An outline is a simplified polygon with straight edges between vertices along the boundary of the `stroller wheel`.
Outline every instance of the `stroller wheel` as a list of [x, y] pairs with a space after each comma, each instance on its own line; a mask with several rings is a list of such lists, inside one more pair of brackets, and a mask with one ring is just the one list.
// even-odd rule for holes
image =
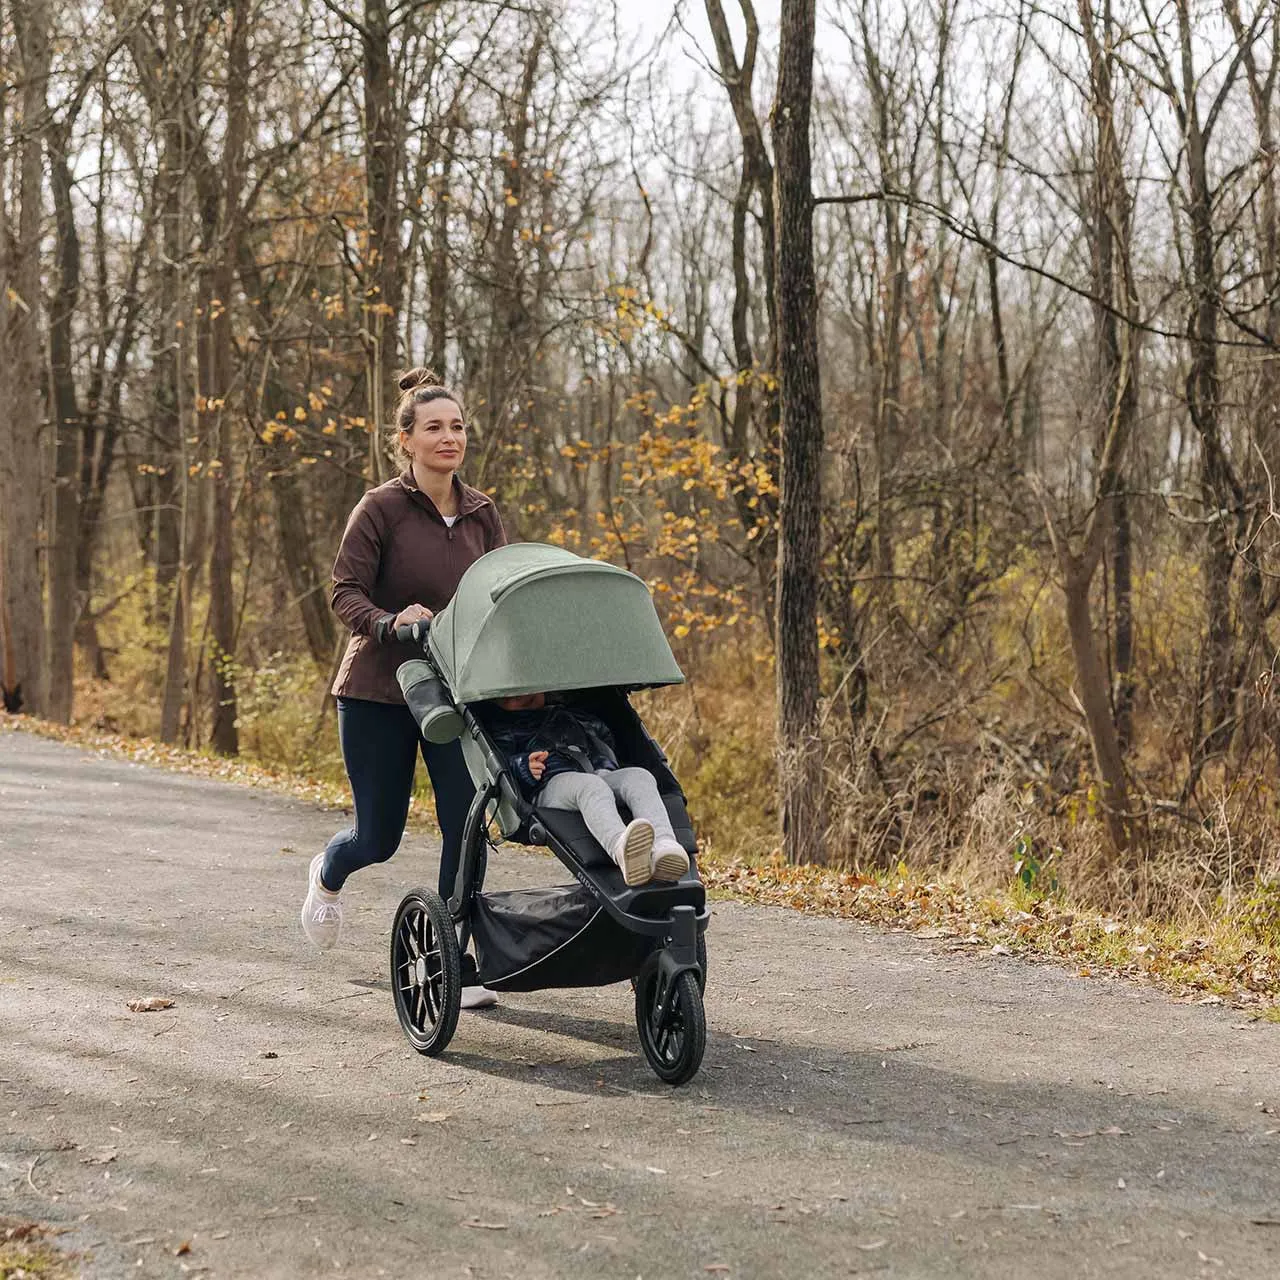
[[668, 984], [656, 959], [647, 965], [636, 981], [635, 1000], [636, 1020], [640, 1041], [647, 1060], [654, 1071], [664, 1082], [674, 1085], [684, 1084], [698, 1071], [705, 1050], [706, 1024], [702, 996], [695, 973], [689, 969], [680, 973], [673, 984]]
[[396, 912], [391, 940], [391, 978], [397, 1016], [408, 1040], [419, 1053], [434, 1056], [445, 1050], [456, 1028], [461, 1000], [461, 964], [457, 937], [448, 909], [440, 896], [429, 889], [415, 889], [405, 896]]

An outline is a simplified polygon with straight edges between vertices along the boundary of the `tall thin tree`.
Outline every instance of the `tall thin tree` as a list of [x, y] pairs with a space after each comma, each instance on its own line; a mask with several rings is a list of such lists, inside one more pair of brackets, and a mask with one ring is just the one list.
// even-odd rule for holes
[[819, 662], [817, 627], [823, 433], [818, 353], [816, 281], [814, 263], [810, 135], [815, 24], [815, 0], [781, 0], [778, 86], [772, 119], [775, 170], [776, 292], [781, 420], [781, 490], [777, 590], [777, 730], [784, 857], [793, 863], [824, 861], [822, 757], [818, 712]]

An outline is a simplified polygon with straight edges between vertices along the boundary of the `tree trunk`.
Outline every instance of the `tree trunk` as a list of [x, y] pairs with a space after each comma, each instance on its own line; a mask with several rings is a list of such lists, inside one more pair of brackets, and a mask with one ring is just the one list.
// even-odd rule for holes
[[813, 199], [811, 183], [810, 127], [815, 9], [814, 0], [781, 0], [778, 87], [773, 118], [777, 262], [776, 275], [781, 416], [781, 487], [777, 622], [777, 691], [780, 792], [784, 856], [793, 864], [824, 861], [822, 759], [818, 712], [819, 668], [816, 618], [820, 553], [821, 477], [823, 430], [818, 356], [816, 286], [813, 253]]
[[475, 483], [483, 485], [489, 469], [509, 426], [511, 406], [528, 347], [530, 324], [524, 294], [526, 286], [518, 249], [520, 223], [526, 216], [526, 171], [531, 123], [531, 104], [546, 35], [540, 24], [524, 57], [519, 93], [509, 105], [505, 128], [511, 149], [498, 163], [505, 194], [490, 267], [489, 294], [491, 298], [484, 397], [487, 430], [478, 442], [481, 447], [475, 463]]
[[1129, 501], [1125, 492], [1118, 492], [1113, 499], [1111, 562], [1114, 604], [1114, 712], [1118, 739], [1122, 751], [1127, 751], [1133, 740], [1133, 709], [1135, 689], [1132, 572], [1132, 532]]
[[[737, 122], [743, 154], [739, 185], [732, 208], [731, 261], [734, 284], [731, 324], [737, 375], [733, 410], [725, 442], [736, 470], [744, 477], [756, 461], [752, 430], [757, 425], [771, 475], [776, 465], [777, 398], [759, 373], [772, 374], [776, 353], [773, 287], [773, 171], [753, 101], [753, 84], [758, 44], [758, 24], [751, 0], [739, 0], [747, 32], [741, 63], [737, 61], [727, 20], [719, 0], [704, 0], [716, 47], [720, 72]], [[766, 615], [772, 628], [776, 615], [777, 503], [773, 495], [743, 481], [733, 488], [739, 518], [745, 530], [761, 530], [751, 544], [750, 558], [760, 583]], [[751, 288], [747, 255], [747, 229], [752, 199], [758, 192], [768, 232], [763, 235], [764, 267], [770, 323], [767, 358], [758, 362], [750, 337]]]
[[387, 0], [365, 0], [362, 42], [364, 65], [364, 107], [367, 247], [363, 299], [366, 355], [366, 398], [370, 440], [368, 478], [374, 486], [389, 477], [391, 466], [382, 444], [382, 428], [386, 426], [385, 395], [394, 384], [399, 360], [398, 326], [402, 292], [398, 179], [401, 143], [390, 47], [391, 16]]
[[311, 533], [308, 525], [301, 487], [294, 472], [282, 461], [281, 466], [271, 471], [271, 485], [275, 501], [279, 548], [292, 594], [297, 601], [309, 652], [318, 669], [327, 671], [332, 662], [335, 640], [333, 616], [328, 604], [328, 577], [318, 572], [315, 565]]
[[164, 130], [164, 140], [158, 183], [162, 186], [161, 235], [162, 253], [157, 269], [159, 311], [152, 408], [156, 473], [142, 494], [143, 502], [151, 507], [151, 551], [155, 571], [159, 617], [168, 618], [168, 603], [181, 559], [181, 521], [185, 477], [179, 473], [184, 457], [180, 408], [183, 377], [182, 352], [185, 345], [180, 323], [183, 306], [181, 266], [186, 256], [182, 186], [187, 162], [185, 142], [176, 103], [168, 102]]
[[213, 517], [209, 576], [212, 652], [212, 748], [226, 757], [238, 754], [237, 700], [235, 678], [236, 637], [235, 628], [233, 517], [234, 465], [230, 403], [236, 377], [232, 322], [233, 294], [235, 290], [245, 145], [248, 131], [248, 94], [244, 91], [249, 79], [248, 37], [249, 19], [247, 0], [234, 0], [229, 15], [227, 126], [223, 152], [221, 208], [212, 274], [211, 327], [212, 381], [208, 392], [217, 402], [209, 411], [214, 434]]
[[49, 702], [42, 572], [42, 507], [47, 480], [44, 462], [47, 451], [42, 408], [43, 355], [40, 328], [41, 292], [40, 249], [43, 177], [43, 124], [50, 59], [48, 11], [44, 0], [22, 0], [11, 7], [22, 67], [21, 130], [18, 159], [20, 205], [16, 239], [9, 237], [9, 297], [5, 380], [8, 385], [8, 420], [0, 434], [8, 437], [0, 495], [3, 499], [4, 543], [3, 587], [5, 592], [7, 648], [13, 660], [8, 678], [11, 696], [33, 715], [46, 715]]
[[77, 569], [81, 457], [83, 422], [73, 377], [72, 322], [80, 291], [81, 248], [71, 199], [72, 179], [66, 153], [70, 121], [46, 129], [55, 213], [58, 283], [50, 314], [50, 363], [52, 420], [55, 432], [53, 497], [49, 565], [49, 717], [64, 724], [72, 720], [75, 628], [84, 602], [80, 597]]
[[458, 123], [456, 110], [450, 116], [443, 147], [442, 172], [438, 178], [432, 215], [432, 229], [429, 254], [427, 297], [430, 340], [430, 367], [442, 378], [448, 378], [449, 307], [450, 268], [449, 245], [450, 201]]
[[1126, 851], [1132, 843], [1127, 785], [1122, 752], [1112, 713], [1105, 665], [1100, 656], [1092, 622], [1089, 595], [1095, 566], [1074, 557], [1066, 568], [1064, 588], [1067, 621], [1080, 697], [1093, 750], [1100, 786], [1103, 815], [1111, 845], [1115, 851]]
[[1113, 710], [1106, 666], [1099, 651], [1090, 609], [1091, 584], [1113, 527], [1126, 452], [1137, 419], [1137, 333], [1132, 322], [1138, 311], [1130, 259], [1132, 201], [1124, 178], [1123, 153], [1116, 133], [1112, 76], [1114, 60], [1110, 3], [1105, 1], [1101, 40], [1090, 0], [1077, 0], [1089, 64], [1090, 109], [1095, 121], [1095, 168], [1088, 231], [1092, 262], [1095, 334], [1095, 497], [1086, 523], [1082, 551], [1073, 554], [1063, 532], [1054, 537], [1061, 569], [1068, 628], [1082, 707], [1094, 756], [1104, 820], [1113, 855], [1125, 856], [1133, 844], [1133, 833], [1121, 739]]

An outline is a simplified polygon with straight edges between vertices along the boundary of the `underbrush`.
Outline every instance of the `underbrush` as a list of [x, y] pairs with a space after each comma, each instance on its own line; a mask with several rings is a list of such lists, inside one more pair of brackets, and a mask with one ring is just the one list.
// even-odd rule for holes
[[[920, 734], [904, 722], [909, 689], [902, 687], [899, 713], [850, 725], [834, 698], [823, 703], [828, 827], [822, 868], [789, 868], [780, 861], [774, 731], [774, 675], [767, 645], [740, 628], [709, 643], [684, 645], [680, 657], [691, 677], [686, 685], [637, 694], [637, 709], [666, 751], [687, 795], [711, 881], [727, 893], [748, 887], [756, 899], [953, 931], [1003, 946], [1214, 991], [1280, 993], [1280, 834], [1270, 756], [1246, 777], [1206, 772], [1196, 805], [1143, 798], [1144, 777], [1135, 775], [1134, 794], [1146, 807], [1136, 823], [1137, 845], [1127, 863], [1110, 856], [1098, 810], [1087, 741], [1077, 722], [1014, 689], [1004, 691], [1001, 714], [971, 717], [965, 733], [946, 717]], [[326, 679], [309, 659], [271, 651], [236, 668], [242, 760], [194, 765], [227, 776], [268, 777], [336, 804], [349, 803]], [[75, 703], [77, 726], [132, 738], [155, 737], [164, 646], [139, 609], [117, 620], [115, 634], [135, 637], [112, 652], [110, 684], [80, 677]], [[415, 813], [429, 819], [431, 808], [425, 769], [419, 769]], [[151, 744], [142, 757], [164, 764], [195, 757]], [[1138, 743], [1133, 758], [1157, 758], [1153, 744]], [[201, 727], [187, 724], [187, 740], [199, 745]], [[1154, 792], [1165, 776], [1152, 773], [1146, 784]]]

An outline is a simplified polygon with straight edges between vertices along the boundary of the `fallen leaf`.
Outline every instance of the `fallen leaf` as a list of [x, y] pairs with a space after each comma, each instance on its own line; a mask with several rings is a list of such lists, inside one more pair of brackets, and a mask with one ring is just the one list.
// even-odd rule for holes
[[184, 1241], [175, 1248], [174, 1252], [175, 1256], [181, 1256], [190, 1254], [192, 1250], [190, 1241]]
[[416, 1118], [417, 1122], [421, 1123], [434, 1124], [442, 1123], [450, 1119], [452, 1113], [444, 1111], [420, 1113]]
[[116, 1161], [118, 1153], [113, 1149], [105, 1149], [95, 1154], [81, 1158], [80, 1162], [89, 1165], [103, 1165]]
[[887, 1240], [883, 1239], [879, 1239], [865, 1244], [854, 1244], [859, 1249], [865, 1251], [872, 1251], [880, 1248], [887, 1244]]
[[732, 1270], [729, 1265], [724, 1263], [712, 1263], [704, 1266], [704, 1272], [726, 1274]]
[[504, 1223], [488, 1222], [484, 1222], [474, 1218], [461, 1223], [465, 1227], [477, 1229], [494, 1230], [504, 1230], [508, 1229], [508, 1224]]
[[127, 1008], [131, 1011], [137, 1013], [153, 1012], [172, 1008], [176, 1005], [174, 999], [163, 997], [154, 996], [127, 1001]]
[[646, 1168], [648, 1172], [657, 1175], [665, 1175], [667, 1171], [664, 1169], [652, 1166], [647, 1166]]

